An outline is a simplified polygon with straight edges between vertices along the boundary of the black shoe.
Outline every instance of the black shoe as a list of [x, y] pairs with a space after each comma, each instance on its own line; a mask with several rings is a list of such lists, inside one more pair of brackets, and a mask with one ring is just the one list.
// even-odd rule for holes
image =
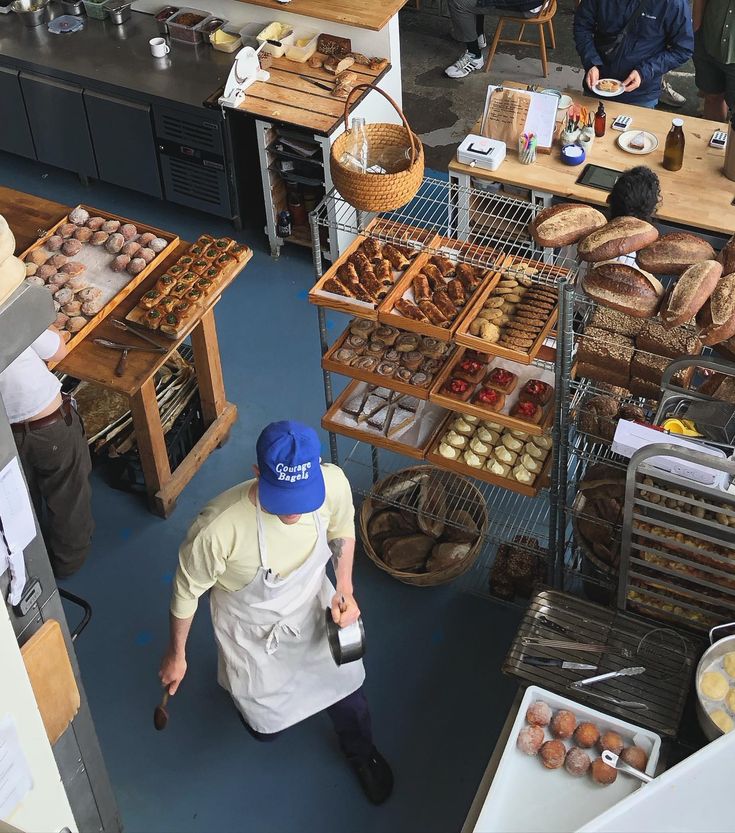
[[393, 790], [393, 775], [390, 767], [387, 762], [374, 746], [368, 757], [357, 760], [351, 762], [365, 794], [371, 803], [379, 805], [385, 802], [390, 796]]

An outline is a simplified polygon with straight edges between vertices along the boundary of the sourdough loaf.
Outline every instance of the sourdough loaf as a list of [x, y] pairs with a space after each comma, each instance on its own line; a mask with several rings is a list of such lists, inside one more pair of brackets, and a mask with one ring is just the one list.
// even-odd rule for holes
[[0, 263], [0, 305], [20, 286], [26, 276], [25, 265], [19, 259], [11, 254]]
[[719, 254], [718, 257], [719, 262], [723, 265], [723, 274], [729, 274], [735, 272], [735, 235], [733, 235], [727, 242]]
[[0, 264], [14, 253], [16, 243], [15, 242], [14, 236], [5, 219], [1, 214], [0, 217]]
[[701, 334], [702, 342], [706, 345], [713, 345], [726, 340], [735, 336], [735, 274], [728, 274], [721, 278], [714, 289], [709, 299], [709, 314], [712, 323], [704, 328]]
[[677, 282], [662, 309], [660, 316], [666, 327], [675, 327], [690, 321], [699, 311], [713, 292], [722, 274], [722, 265], [714, 260], [709, 259], [693, 265], [686, 269]]
[[633, 317], [642, 318], [650, 318], [656, 314], [664, 293], [663, 285], [651, 274], [632, 266], [614, 261], [601, 264], [589, 270], [582, 280], [583, 291], [600, 304], [621, 311]]
[[638, 251], [654, 242], [659, 236], [658, 230], [648, 222], [632, 217], [617, 217], [598, 230], [594, 231], [582, 239], [578, 245], [578, 255], [581, 260], [596, 263]]
[[716, 255], [710, 243], [695, 235], [681, 232], [676, 232], [663, 236], [637, 253], [637, 262], [640, 267], [656, 275], [680, 275], [692, 265], [704, 261], [712, 261]]
[[607, 222], [605, 216], [598, 210], [588, 205], [573, 203], [566, 203], [549, 207], [539, 213], [529, 226], [529, 232], [531, 236], [538, 245], [557, 248], [575, 243], [592, 232], [603, 227]]
[[435, 543], [433, 538], [419, 534], [414, 534], [406, 536], [386, 539], [383, 544], [382, 555], [384, 562], [393, 569], [401, 571], [418, 569], [424, 566], [426, 559]]

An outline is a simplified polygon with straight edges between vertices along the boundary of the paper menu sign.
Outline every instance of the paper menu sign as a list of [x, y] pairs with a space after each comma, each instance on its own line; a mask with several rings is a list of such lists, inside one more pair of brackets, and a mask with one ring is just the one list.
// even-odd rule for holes
[[14, 720], [10, 714], [6, 714], [0, 721], [0, 820], [9, 819], [11, 815], [20, 804], [33, 787], [33, 780], [27, 760], [22, 748]]
[[550, 149], [553, 143], [559, 96], [548, 94], [500, 87], [489, 84], [486, 97], [485, 108], [481, 125], [481, 135], [505, 142], [509, 150], [518, 148], [518, 140], [523, 132], [536, 134], [538, 148]]
[[34, 517], [30, 499], [17, 457], [13, 457], [10, 461], [0, 472], [0, 519], [2, 523], [2, 532], [10, 552], [22, 551], [35, 537], [36, 529]]

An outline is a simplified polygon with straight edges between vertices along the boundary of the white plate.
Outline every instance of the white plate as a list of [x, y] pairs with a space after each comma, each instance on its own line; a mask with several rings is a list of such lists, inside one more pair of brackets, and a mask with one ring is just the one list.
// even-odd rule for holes
[[[656, 150], [659, 144], [657, 137], [650, 132], [637, 130], [629, 130], [620, 134], [617, 139], [617, 144], [622, 150], [635, 155], [646, 155]], [[630, 144], [632, 138], [642, 132], [644, 139], [644, 148], [640, 149], [631, 147]]]
[[[526, 723], [525, 714], [531, 702], [538, 699], [546, 701], [553, 710], [568, 709], [574, 713], [579, 721], [590, 721], [601, 729], [619, 731], [628, 746], [633, 741], [646, 750], [649, 756], [646, 772], [653, 776], [659, 756], [661, 740], [657, 734], [535, 686], [529, 686], [526, 690], [507, 744], [473, 833], [567, 833], [575, 831], [641, 787], [639, 780], [619, 773], [614, 784], [604, 787], [595, 784], [589, 775], [579, 778], [569, 775], [564, 768], [552, 771], [546, 770], [537, 756], [524, 755], [516, 747], [518, 734]], [[574, 745], [566, 741], [567, 749]]]
[[[599, 79], [597, 83], [592, 88], [593, 92], [600, 97], [616, 97], [622, 94], [625, 90], [624, 85], [618, 79]], [[614, 91], [607, 91], [599, 88], [599, 84], [603, 81], [609, 81], [618, 84], [618, 88]]]

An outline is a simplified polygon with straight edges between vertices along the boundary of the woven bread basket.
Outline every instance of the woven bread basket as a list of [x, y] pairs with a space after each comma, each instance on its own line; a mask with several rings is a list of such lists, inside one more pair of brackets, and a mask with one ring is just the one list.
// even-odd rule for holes
[[465, 557], [443, 569], [426, 572], [397, 570], [387, 564], [376, 551], [368, 533], [368, 524], [374, 513], [391, 508], [397, 508], [394, 503], [380, 498], [381, 492], [393, 484], [416, 477], [417, 488], [419, 488], [419, 478], [435, 475], [444, 486], [448, 482], [446, 473], [440, 474], [428, 466], [415, 466], [390, 475], [375, 485], [373, 494], [363, 501], [360, 511], [359, 524], [362, 543], [368, 556], [379, 568], [400, 581], [415, 586], [434, 586], [446, 583], [464, 574], [472, 567], [480, 552], [488, 523], [486, 500], [477, 486], [468, 478], [452, 474], [452, 503], [461, 502], [461, 508], [469, 513], [477, 524], [478, 534], [477, 539]]
[[[387, 212], [402, 207], [415, 196], [422, 182], [424, 173], [424, 153], [421, 141], [411, 130], [403, 112], [389, 95], [377, 86], [361, 83], [353, 88], [346, 100], [344, 117], [345, 131], [333, 143], [330, 155], [330, 167], [333, 184], [344, 200], [357, 209], [368, 212]], [[347, 150], [352, 137], [349, 121], [350, 103], [355, 93], [362, 89], [370, 89], [381, 94], [390, 102], [402, 119], [402, 124], [382, 123], [366, 124], [365, 128], [369, 147], [376, 150], [389, 147], [402, 147], [410, 150], [410, 163], [408, 169], [394, 173], [363, 173], [345, 166], [341, 160]]]

